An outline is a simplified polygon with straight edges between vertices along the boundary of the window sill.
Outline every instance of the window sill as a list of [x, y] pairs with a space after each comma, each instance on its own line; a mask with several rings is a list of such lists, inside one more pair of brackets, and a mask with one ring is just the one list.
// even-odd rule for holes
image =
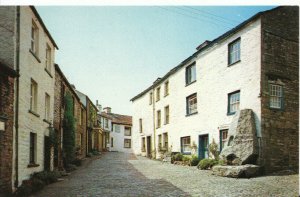
[[170, 123], [168, 122], [169, 123], [164, 123], [164, 125], [168, 125]]
[[198, 112], [193, 112], [195, 113], [187, 114], [186, 113], [186, 117], [198, 114]]
[[31, 110], [27, 111], [37, 117], [40, 117], [40, 115], [35, 112]]
[[283, 112], [284, 110], [285, 109], [279, 108], [275, 108], [269, 107], [270, 110], [276, 112]]
[[158, 127], [155, 128], [157, 129], [162, 128], [160, 126]]
[[229, 66], [226, 67], [230, 67], [234, 65], [239, 63], [240, 62], [242, 61], [240, 60], [237, 61], [233, 63], [227, 65]]
[[183, 155], [191, 155], [191, 152], [182, 152]]
[[186, 87], [196, 82], [196, 80], [193, 81], [185, 85], [185, 87]]
[[132, 147], [123, 147], [129, 149]]
[[29, 51], [35, 58], [40, 64], [41, 62], [41, 61], [37, 55], [30, 49], [29, 50]]
[[49, 124], [50, 126], [51, 124], [51, 122], [49, 120], [43, 119], [43, 121]]
[[170, 93], [166, 94], [165, 93], [164, 97], [167, 97], [169, 94]]
[[46, 68], [44, 69], [51, 78], [53, 78], [52, 73], [51, 75], [50, 71]]
[[8, 119], [9, 118], [5, 115], [0, 115], [0, 120], [3, 121], [7, 121]]
[[29, 168], [38, 167], [41, 166], [39, 164], [31, 163], [30, 164], [29, 163], [27, 167]]

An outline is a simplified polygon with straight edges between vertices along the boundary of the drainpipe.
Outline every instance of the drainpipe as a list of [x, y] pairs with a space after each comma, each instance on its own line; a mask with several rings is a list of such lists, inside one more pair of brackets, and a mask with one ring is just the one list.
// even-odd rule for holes
[[17, 26], [16, 49], [16, 70], [17, 74], [16, 83], [16, 96], [15, 107], [16, 105], [15, 112], [15, 174], [15, 180], [14, 185], [16, 189], [18, 186], [19, 181], [18, 178], [18, 137], [19, 119], [19, 79], [20, 67], [19, 69], [20, 61], [20, 54], [19, 56], [20, 50], [20, 6], [17, 6], [17, 18], [16, 20]]

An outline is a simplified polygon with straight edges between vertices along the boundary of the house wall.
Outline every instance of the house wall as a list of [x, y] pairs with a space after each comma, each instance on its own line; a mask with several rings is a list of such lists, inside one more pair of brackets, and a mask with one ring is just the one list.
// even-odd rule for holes
[[[199, 135], [205, 134], [209, 134], [209, 143], [215, 138], [215, 142], [219, 143], [219, 130], [228, 127], [232, 120], [233, 116], [227, 115], [228, 98], [228, 94], [240, 89], [240, 109], [251, 108], [254, 112], [256, 119], [257, 132], [259, 137], [261, 132], [260, 123], [260, 116], [261, 114], [260, 101], [260, 33], [261, 29], [260, 20], [255, 20], [240, 31], [229, 37], [215, 44], [210, 48], [202, 52], [195, 58], [186, 63], [182, 68], [168, 78], [169, 82], [169, 95], [164, 97], [164, 81], [160, 82], [161, 90], [161, 100], [149, 106], [149, 92], [137, 99], [133, 101], [133, 124], [134, 152], [141, 155], [141, 137], [151, 135], [156, 141], [152, 143], [152, 148], [158, 146], [157, 139], [157, 135], [167, 132], [169, 140], [169, 147], [174, 152], [181, 152], [181, 147], [180, 138], [186, 136], [191, 136], [191, 144], [195, 143], [199, 148], [198, 141]], [[241, 61], [228, 67], [228, 44], [241, 36]], [[186, 116], [186, 97], [197, 92], [197, 105], [198, 113], [190, 116]], [[196, 61], [196, 82], [186, 86], [185, 81], [185, 68]], [[155, 128], [155, 135], [153, 124], [153, 107], [155, 117], [157, 110], [161, 110], [162, 124], [161, 128]], [[170, 113], [170, 123], [164, 126], [164, 107], [169, 105]], [[139, 118], [143, 118], [143, 134], [139, 133]], [[154, 99], [156, 96], [154, 90]]]
[[[76, 124], [77, 122], [76, 131], [76, 147], [80, 148], [79, 152], [78, 153], [78, 157], [82, 159], [83, 158], [86, 156], [86, 120], [86, 110], [83, 105], [79, 101], [76, 105]], [[80, 114], [79, 110], [83, 109], [82, 110], [82, 120], [80, 125], [79, 118], [80, 118], [79, 114]], [[82, 134], [81, 142], [80, 144], [80, 139], [79, 135]]]
[[[110, 133], [110, 146], [111, 144], [111, 138], [113, 138], [113, 147], [110, 148], [111, 151], [115, 151], [129, 153], [133, 153], [132, 148], [127, 148], [124, 147], [124, 139], [130, 139], [131, 141], [131, 147], [132, 147], [132, 136], [125, 136], [125, 127], [130, 127], [131, 129], [131, 126], [129, 126], [118, 124], [113, 124], [114, 130], [113, 128], [113, 132]], [[119, 132], [116, 131], [115, 126], [118, 125], [120, 129], [119, 128]]]
[[[298, 170], [299, 162], [299, 75], [299, 7], [293, 6], [279, 8], [263, 15], [262, 20], [262, 68], [261, 72], [262, 80], [262, 131], [262, 140], [263, 150], [261, 159], [266, 171], [269, 172], [286, 169]], [[269, 109], [269, 95], [268, 80], [279, 82], [283, 85], [283, 93], [284, 105], [282, 110]]]
[[[54, 92], [54, 68], [53, 64], [54, 60], [54, 46], [50, 40], [32, 11], [30, 7], [21, 7], [20, 11], [20, 74], [19, 121], [19, 135], [18, 142], [19, 140], [18, 164], [19, 186], [23, 180], [28, 179], [32, 173], [44, 170], [44, 137], [49, 135], [49, 123], [42, 121], [45, 117], [44, 107], [45, 99], [45, 93], [50, 94], [50, 116], [49, 120], [53, 120]], [[34, 20], [39, 30], [39, 53], [38, 57], [40, 61], [32, 55], [29, 51], [31, 47], [31, 34], [32, 20]], [[30, 105], [30, 89], [31, 79], [34, 79], [38, 85], [38, 96], [37, 115], [29, 113]], [[37, 133], [36, 154], [36, 163], [40, 166], [34, 167], [28, 167], [29, 161], [30, 133], [31, 132]], [[52, 67], [49, 75], [45, 70], [46, 44], [47, 44], [51, 47], [52, 57]]]

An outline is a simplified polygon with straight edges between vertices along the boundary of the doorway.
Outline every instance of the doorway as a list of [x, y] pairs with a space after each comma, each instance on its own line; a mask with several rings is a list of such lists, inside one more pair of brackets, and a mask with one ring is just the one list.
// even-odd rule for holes
[[208, 148], [209, 138], [208, 134], [204, 134], [206, 135], [199, 135], [199, 144], [198, 153], [198, 157], [200, 160], [206, 158], [208, 158], [209, 154]]
[[147, 136], [147, 151], [146, 149], [147, 153], [147, 157], [151, 158], [151, 136]]

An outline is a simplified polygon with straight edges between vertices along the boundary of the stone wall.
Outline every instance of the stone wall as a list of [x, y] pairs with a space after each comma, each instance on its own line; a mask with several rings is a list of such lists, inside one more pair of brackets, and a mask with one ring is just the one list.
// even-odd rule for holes
[[[272, 11], [266, 13], [261, 17], [262, 23], [262, 53], [261, 88], [262, 98], [261, 96], [262, 121], [261, 125], [262, 131], [262, 153], [260, 159], [261, 165], [265, 166], [265, 171], [269, 172], [286, 169], [298, 169], [299, 143], [299, 116], [298, 112], [299, 108], [299, 41], [299, 11], [298, 7], [280, 7]], [[284, 105], [282, 110], [277, 110], [269, 108], [269, 81], [280, 83], [283, 88], [283, 97]]]
[[12, 167], [13, 151], [13, 130], [14, 124], [14, 78], [7, 75], [2, 71], [0, 66], [0, 121], [5, 123], [5, 129], [0, 131], [0, 195], [4, 193], [10, 193], [12, 190], [12, 171], [13, 165]]
[[[76, 130], [76, 146], [79, 147], [80, 147], [80, 150], [78, 152], [78, 158], [84, 158], [86, 155], [86, 110], [83, 105], [79, 102], [76, 105], [77, 112], [76, 121], [77, 125]], [[79, 110], [82, 110], [81, 125], [80, 122], [80, 118], [79, 114], [80, 114]], [[80, 140], [80, 135], [82, 136], [81, 139], [81, 143]]]

